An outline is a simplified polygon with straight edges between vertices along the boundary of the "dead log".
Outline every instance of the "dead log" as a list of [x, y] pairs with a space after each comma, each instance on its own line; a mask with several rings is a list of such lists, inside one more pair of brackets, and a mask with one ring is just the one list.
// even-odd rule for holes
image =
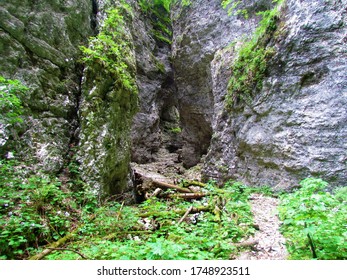
[[[48, 247], [41, 252], [29, 258], [29, 260], [40, 260], [42, 259], [49, 254], [56, 248], [58, 248], [65, 244], [70, 240], [74, 238], [75, 235], [83, 225], [81, 225], [73, 230], [73, 231], [69, 233], [55, 242], [50, 244], [49, 247]], [[92, 221], [95, 219], [96, 215], [93, 215], [90, 221]]]
[[168, 198], [175, 198], [192, 199], [197, 199], [205, 197], [205, 196], [209, 194], [203, 193], [178, 193], [174, 194], [168, 194], [163, 197]]
[[[139, 217], [144, 218], [153, 216], [157, 217], [162, 216], [168, 216], [174, 213], [175, 214], [181, 215], [185, 214], [186, 210], [182, 209], [184, 210], [163, 211], [153, 211], [140, 214], [139, 213]], [[211, 211], [211, 207], [209, 206], [201, 206], [199, 207], [193, 207], [190, 213], [209, 212]]]
[[55, 250], [66, 251], [70, 251], [75, 253], [81, 256], [82, 258], [88, 260], [86, 259], [90, 259], [81, 253], [75, 250], [67, 248], [46, 248], [49, 249]]
[[193, 186], [198, 186], [204, 188], [206, 188], [206, 184], [195, 180], [183, 180], [182, 182], [182, 186], [188, 188], [186, 187]]
[[172, 184], [156, 181], [154, 180], [152, 181], [153, 185], [154, 185], [163, 189], [172, 189], [177, 191], [181, 193], [193, 193], [190, 189], [181, 187]]
[[145, 175], [136, 170], [134, 173], [135, 177], [135, 183], [134, 181], [137, 197], [138, 195], [138, 201], [145, 200], [143, 199], [147, 199], [151, 196], [148, 193], [155, 188], [160, 188], [164, 190], [168, 190], [171, 189], [176, 191], [180, 193], [191, 193], [195, 192], [187, 188], [182, 187], [169, 183], [163, 182], [156, 180], [152, 179], [152, 178]]
[[76, 229], [70, 233], [69, 233], [62, 238], [57, 241], [53, 243], [47, 248], [40, 253], [33, 256], [34, 257], [29, 258], [29, 260], [40, 260], [42, 259], [49, 254], [54, 250], [62, 245], [63, 245], [73, 238], [75, 233], [77, 232], [79, 228]]

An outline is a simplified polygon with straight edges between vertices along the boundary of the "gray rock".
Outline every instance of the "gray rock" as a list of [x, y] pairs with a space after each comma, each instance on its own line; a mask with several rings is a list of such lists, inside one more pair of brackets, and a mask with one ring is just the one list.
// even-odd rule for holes
[[182, 155], [183, 161], [186, 167], [191, 167], [198, 163], [202, 155], [207, 153], [213, 131], [211, 124], [214, 110], [213, 106], [214, 102], [214, 98], [212, 90], [211, 63], [216, 52], [220, 49], [225, 47], [245, 34], [249, 34], [254, 29], [255, 17], [246, 22], [242, 18], [233, 16], [233, 17], [228, 16], [227, 11], [222, 9], [221, 5], [221, 1], [217, 0], [208, 1], [200, 0], [190, 2], [193, 3], [188, 7], [183, 7], [176, 5], [173, 10], [173, 29], [174, 33], [173, 46], [173, 61], [175, 72], [175, 82], [176, 82], [180, 116], [183, 129], [182, 134], [184, 143]]
[[170, 61], [171, 53], [170, 46], [161, 42], [157, 42], [152, 35], [153, 31], [153, 23], [148, 16], [145, 16], [136, 5], [137, 9], [136, 18], [133, 23], [132, 33], [133, 35], [136, 55], [137, 71], [137, 81], [139, 88], [139, 111], [134, 118], [131, 132], [132, 144], [132, 159], [134, 162], [141, 163], [151, 162], [155, 160], [160, 147], [163, 141], [161, 136], [164, 132], [162, 128], [163, 113], [165, 115], [166, 109], [177, 105], [176, 89], [174, 85], [173, 76], [173, 69]]
[[239, 107], [228, 113], [224, 108], [223, 98], [226, 94], [227, 77], [231, 74], [227, 65], [231, 65], [234, 55], [224, 51], [212, 62], [212, 74], [214, 83], [215, 111], [213, 122], [214, 135], [205, 164], [205, 177], [221, 180], [231, 179], [240, 180], [251, 185], [266, 185], [283, 189], [297, 185], [303, 178], [311, 176], [320, 177], [328, 181], [333, 185], [345, 185], [347, 177], [347, 148], [346, 144], [347, 98], [346, 91], [347, 85], [346, 30], [346, 10], [341, 8], [347, 5], [347, 1], [300, 1], [288, 0], [281, 18], [281, 32], [270, 44], [275, 47], [276, 54], [270, 63], [267, 75], [263, 83], [263, 89], [257, 95], [250, 106]]
[[23, 158], [37, 161], [36, 167], [51, 172], [58, 172], [63, 166], [64, 160], [70, 143], [74, 137], [74, 132], [76, 128], [76, 110], [80, 90], [79, 86], [82, 73], [78, 68], [79, 46], [83, 44], [92, 32], [90, 24], [92, 12], [92, 2], [87, 0], [67, 1], [50, 0], [46, 1], [24, 1], [13, 0], [9, 1], [2, 1], [0, 9], [0, 75], [10, 79], [18, 79], [29, 88], [24, 101], [27, 107], [27, 117], [19, 132], [22, 140], [15, 144]]
[[[108, 69], [107, 64], [99, 62], [96, 58], [85, 68], [82, 84], [82, 94], [80, 102], [79, 111], [80, 127], [77, 159], [80, 164], [80, 171], [82, 179], [89, 184], [98, 195], [102, 197], [123, 192], [128, 187], [128, 176], [130, 169], [130, 132], [132, 119], [137, 109], [137, 103], [138, 99], [136, 90], [131, 90], [126, 87], [119, 81], [124, 78], [118, 76]], [[127, 73], [129, 73], [129, 78], [134, 78], [136, 70], [136, 64], [133, 40], [131, 33], [130, 27], [134, 19], [131, 11], [123, 16], [124, 20], [121, 24], [122, 34], [112, 38], [122, 38], [116, 43], [123, 44], [124, 60], [127, 64]], [[97, 19], [102, 20], [106, 19], [106, 10], [110, 7], [121, 7], [120, 1], [104, 2], [99, 2]], [[102, 21], [98, 24], [103, 25]]]

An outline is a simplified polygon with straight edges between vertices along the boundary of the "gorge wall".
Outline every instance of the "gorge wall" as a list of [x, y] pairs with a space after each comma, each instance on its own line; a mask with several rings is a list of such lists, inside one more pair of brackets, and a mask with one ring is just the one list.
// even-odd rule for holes
[[23, 1], [1, 1], [0, 12], [0, 75], [10, 79], [18, 79], [29, 88], [23, 100], [27, 112], [22, 126], [19, 132], [20, 141], [16, 140], [17, 152], [22, 158], [34, 162], [33, 167], [55, 173], [59, 172], [63, 168], [65, 161], [69, 156], [71, 145], [76, 144], [77, 136], [75, 132], [79, 125], [77, 115], [79, 99], [81, 92], [81, 82], [82, 70], [81, 65], [77, 62], [80, 57], [79, 46], [87, 43], [87, 38], [93, 34], [92, 18], [93, 14], [92, 1], [79, 0], [75, 1], [60, 1], [56, 0], [40, 1], [27, 0]]
[[277, 24], [277, 33], [268, 41], [268, 46], [274, 49], [275, 55], [269, 62], [262, 88], [255, 96], [250, 105], [236, 106], [230, 111], [225, 109], [223, 98], [226, 93], [227, 78], [233, 73], [229, 67], [234, 59], [234, 52], [222, 50], [215, 56], [211, 64], [214, 100], [214, 112], [212, 126], [215, 133], [206, 159], [204, 171], [206, 177], [219, 179], [232, 178], [253, 185], [267, 185], [277, 188], [287, 188], [295, 185], [303, 178], [313, 176], [322, 178], [336, 185], [342, 185], [346, 183], [347, 170], [346, 127], [347, 114], [346, 107], [347, 103], [346, 58], [346, 1], [300, 1], [288, 0], [282, 6]]
[[184, 140], [183, 159], [188, 167], [197, 163], [202, 155], [207, 152], [203, 171], [205, 179], [212, 179], [223, 182], [229, 179], [238, 180], [251, 185], [266, 185], [281, 189], [297, 185], [300, 180], [309, 176], [321, 177], [335, 185], [345, 185], [347, 175], [346, 124], [347, 117], [346, 104], [346, 1], [302, 1], [288, 0], [282, 6], [277, 23], [277, 33], [267, 41], [267, 47], [273, 49], [275, 54], [268, 63], [265, 77], [262, 82], [262, 89], [257, 91], [251, 103], [242, 103], [227, 110], [226, 101], [228, 82], [233, 73], [232, 65], [236, 59], [240, 42], [254, 30], [257, 20], [254, 12], [272, 8], [272, 1], [244, 1], [243, 5], [250, 13], [250, 19], [245, 20], [240, 16], [227, 16], [220, 6], [220, 1], [192, 1], [191, 6], [182, 11], [174, 12], [174, 37], [173, 54]]
[[[233, 74], [233, 65], [244, 40], [250, 39], [260, 19], [255, 13], [274, 8], [272, 0], [244, 1], [241, 6], [249, 11], [250, 18], [246, 20], [240, 15], [229, 15], [221, 6], [221, 0], [196, 0], [184, 5], [178, 0], [171, 7], [171, 15], [161, 6], [155, 11], [148, 9], [135, 0], [127, 1], [80, 0], [76, 1], [20, 1], [13, 0], [0, 3], [0, 76], [20, 80], [30, 88], [24, 100], [28, 112], [19, 132], [20, 141], [16, 139], [18, 155], [36, 162], [33, 166], [55, 174], [63, 172], [70, 161], [79, 165], [81, 177], [100, 194], [113, 194], [123, 191], [129, 184], [130, 160], [140, 163], [155, 161], [157, 152], [163, 143], [164, 122], [180, 123], [182, 130], [180, 144], [182, 160], [186, 167], [191, 167], [202, 161], [204, 178], [222, 182], [231, 179], [254, 185], [268, 185], [274, 188], [285, 189], [296, 185], [301, 180], [309, 176], [321, 177], [334, 185], [345, 185], [347, 177], [347, 111], [346, 0], [285, 0], [276, 21], [276, 30], [266, 42], [266, 47], [274, 51], [267, 65], [261, 88], [256, 91], [251, 101], [227, 107], [228, 83]], [[127, 64], [125, 72], [130, 81], [129, 86], [97, 59], [81, 63], [81, 45], [93, 48], [93, 41], [87, 38], [101, 33], [107, 17], [106, 10], [117, 8], [121, 16], [123, 54], [112, 59]], [[106, 36], [115, 36], [115, 31], [106, 31]], [[167, 24], [163, 32], [158, 22]], [[136, 90], [130, 86], [132, 80], [136, 81]]]

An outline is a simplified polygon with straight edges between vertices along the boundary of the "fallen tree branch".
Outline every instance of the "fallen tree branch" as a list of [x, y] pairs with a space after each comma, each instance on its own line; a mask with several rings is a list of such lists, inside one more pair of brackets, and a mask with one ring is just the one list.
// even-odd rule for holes
[[206, 188], [206, 184], [198, 181], [192, 180], [183, 180], [182, 182], [182, 186], [185, 187], [194, 186], [198, 186], [204, 188]]
[[37, 254], [30, 258], [28, 259], [31, 260], [40, 260], [42, 259], [49, 254], [56, 248], [60, 247], [60, 246], [65, 244], [68, 241], [73, 238], [74, 234], [76, 233], [79, 228], [76, 228], [75, 230], [70, 233], [69, 233], [57, 241], [49, 245], [51, 246], [45, 249], [40, 253]]
[[186, 218], [192, 210], [193, 208], [193, 206], [191, 206], [185, 213], [180, 220], [179, 219], [178, 225], [182, 223]]
[[[186, 210], [182, 209], [184, 210], [163, 211], [156, 211], [148, 212], [141, 214], [139, 214], [139, 217], [143, 218], [153, 216], [157, 216], [155, 217], [162, 216], [167, 216], [173, 213], [176, 214], [181, 215], [185, 214]], [[209, 212], [211, 211], [211, 207], [209, 206], [201, 206], [199, 207], [193, 207], [190, 213]]]
[[[75, 232], [76, 234], [83, 225], [81, 225], [73, 230], [73, 231], [69, 233], [55, 242], [50, 244], [50, 246], [45, 249], [41, 252], [29, 258], [29, 260], [40, 260], [42, 259], [49, 254], [56, 248], [59, 248], [70, 240], [74, 238]], [[94, 220], [96, 216], [97, 215], [93, 215], [90, 221]]]
[[171, 198], [175, 198], [192, 199], [198, 199], [204, 197], [209, 194], [203, 193], [178, 193], [174, 194], [168, 194], [163, 197]]
[[124, 200], [117, 215], [116, 220], [117, 222], [121, 216], [121, 212], [123, 208], [124, 204]]
[[181, 193], [193, 193], [190, 189], [181, 187], [171, 184], [157, 181], [153, 180], [152, 183], [156, 186], [165, 189], [173, 189]]
[[73, 252], [79, 255], [84, 259], [89, 259], [89, 258], [77, 251], [72, 249], [64, 248], [46, 248], [49, 249], [54, 250], [69, 251]]
[[146, 193], [146, 199], [148, 199], [152, 197], [158, 197], [163, 190], [160, 188], [156, 188], [153, 193], [149, 194], [150, 193]]

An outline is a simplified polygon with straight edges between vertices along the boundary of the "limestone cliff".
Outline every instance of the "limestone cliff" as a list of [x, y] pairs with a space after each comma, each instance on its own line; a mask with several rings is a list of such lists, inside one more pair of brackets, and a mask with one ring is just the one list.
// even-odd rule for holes
[[[345, 140], [347, 131], [346, 90], [346, 1], [303, 1], [287, 0], [283, 5], [277, 24], [277, 30], [266, 44], [275, 51], [275, 55], [269, 61], [261, 89], [257, 91], [250, 104], [241, 103], [227, 111], [225, 100], [228, 82], [233, 73], [232, 65], [237, 57], [237, 46], [226, 48], [227, 43], [240, 38], [247, 30], [245, 26], [253, 26], [256, 16], [245, 22], [238, 17], [228, 18], [220, 8], [218, 1], [193, 1], [192, 5], [178, 16], [176, 30], [175, 65], [180, 104], [186, 149], [187, 165], [195, 164], [199, 157], [208, 149], [204, 171], [205, 177], [222, 181], [229, 179], [236, 179], [252, 185], [269, 185], [274, 187], [283, 188], [295, 185], [303, 178], [310, 176], [321, 177], [335, 184], [346, 184], [346, 165], [347, 153]], [[265, 4], [270, 5], [272, 1], [261, 1]]]
[[79, 108], [79, 116], [80, 122], [77, 160], [80, 165], [81, 178], [90, 185], [99, 195], [103, 196], [122, 192], [128, 186], [128, 175], [130, 171], [130, 131], [132, 119], [137, 109], [138, 90], [136, 83], [136, 63], [133, 38], [131, 32], [135, 16], [132, 7], [123, 1], [97, 1], [98, 34], [89, 40], [88, 48], [82, 48], [84, 55], [83, 59], [86, 66], [82, 82], [82, 93]]
[[10, 0], [12, 1], [1, 1], [0, 12], [0, 74], [9, 79], [18, 79], [30, 89], [24, 98], [24, 103], [27, 107], [27, 113], [24, 124], [19, 133], [21, 140], [19, 144], [18, 154], [31, 161], [35, 162], [35, 167], [55, 173], [62, 169], [65, 160], [68, 156], [70, 145], [74, 143], [76, 138], [75, 131], [78, 125], [76, 112], [80, 93], [80, 82], [82, 74], [81, 68], [78, 62], [79, 56], [79, 46], [86, 43], [87, 38], [92, 34], [92, 18], [93, 12], [92, 1], [83, 0], [69, 1], [50, 0], [44, 1], [23, 0], [25, 1]]
[[[272, 9], [275, 4], [270, 0], [243, 0], [241, 7], [248, 11], [250, 17], [246, 19], [240, 15], [229, 15], [218, 0], [172, 1], [171, 11], [160, 5], [150, 10], [144, 1], [129, 0], [23, 1], [2, 1], [0, 9], [0, 76], [21, 80], [29, 89], [24, 101], [27, 112], [17, 140], [17, 153], [26, 159], [33, 160], [35, 167], [57, 174], [73, 159], [79, 165], [81, 177], [100, 194], [113, 194], [123, 191], [128, 184], [131, 160], [141, 163], [155, 161], [158, 150], [165, 143], [176, 150], [183, 146], [181, 153], [184, 166], [191, 167], [202, 161], [204, 177], [222, 182], [230, 179], [239, 180], [251, 185], [267, 185], [283, 189], [295, 185], [304, 178], [310, 176], [320, 177], [336, 185], [345, 184], [347, 177], [347, 145], [347, 115], [346, 0], [284, 0], [272, 30], [258, 41], [270, 54], [260, 82], [252, 89], [252, 99], [238, 98], [228, 91], [228, 83], [233, 76], [237, 79], [235, 65], [244, 42], [252, 38], [261, 18], [256, 12]], [[169, 129], [180, 131], [180, 125], [183, 134], [169, 139], [164, 132]], [[106, 46], [111, 47], [103, 53], [98, 52]], [[237, 102], [228, 104], [231, 95]]]
[[217, 0], [208, 1], [199, 0], [195, 1], [191, 1], [191, 5], [185, 6], [178, 4], [173, 8], [173, 29], [174, 33], [173, 46], [173, 63], [175, 71], [175, 81], [177, 89], [181, 122], [183, 128], [182, 135], [184, 142], [183, 151], [182, 155], [185, 166], [189, 167], [193, 166], [199, 162], [202, 155], [207, 153], [213, 132], [212, 121], [214, 110], [214, 99], [212, 90], [213, 84], [213, 79], [211, 75], [211, 62], [215, 54], [218, 50], [227, 46], [234, 40], [240, 38], [245, 34], [249, 34], [254, 28], [256, 20], [255, 18], [246, 22], [243, 18], [230, 17], [226, 10], [222, 9], [221, 1]]

